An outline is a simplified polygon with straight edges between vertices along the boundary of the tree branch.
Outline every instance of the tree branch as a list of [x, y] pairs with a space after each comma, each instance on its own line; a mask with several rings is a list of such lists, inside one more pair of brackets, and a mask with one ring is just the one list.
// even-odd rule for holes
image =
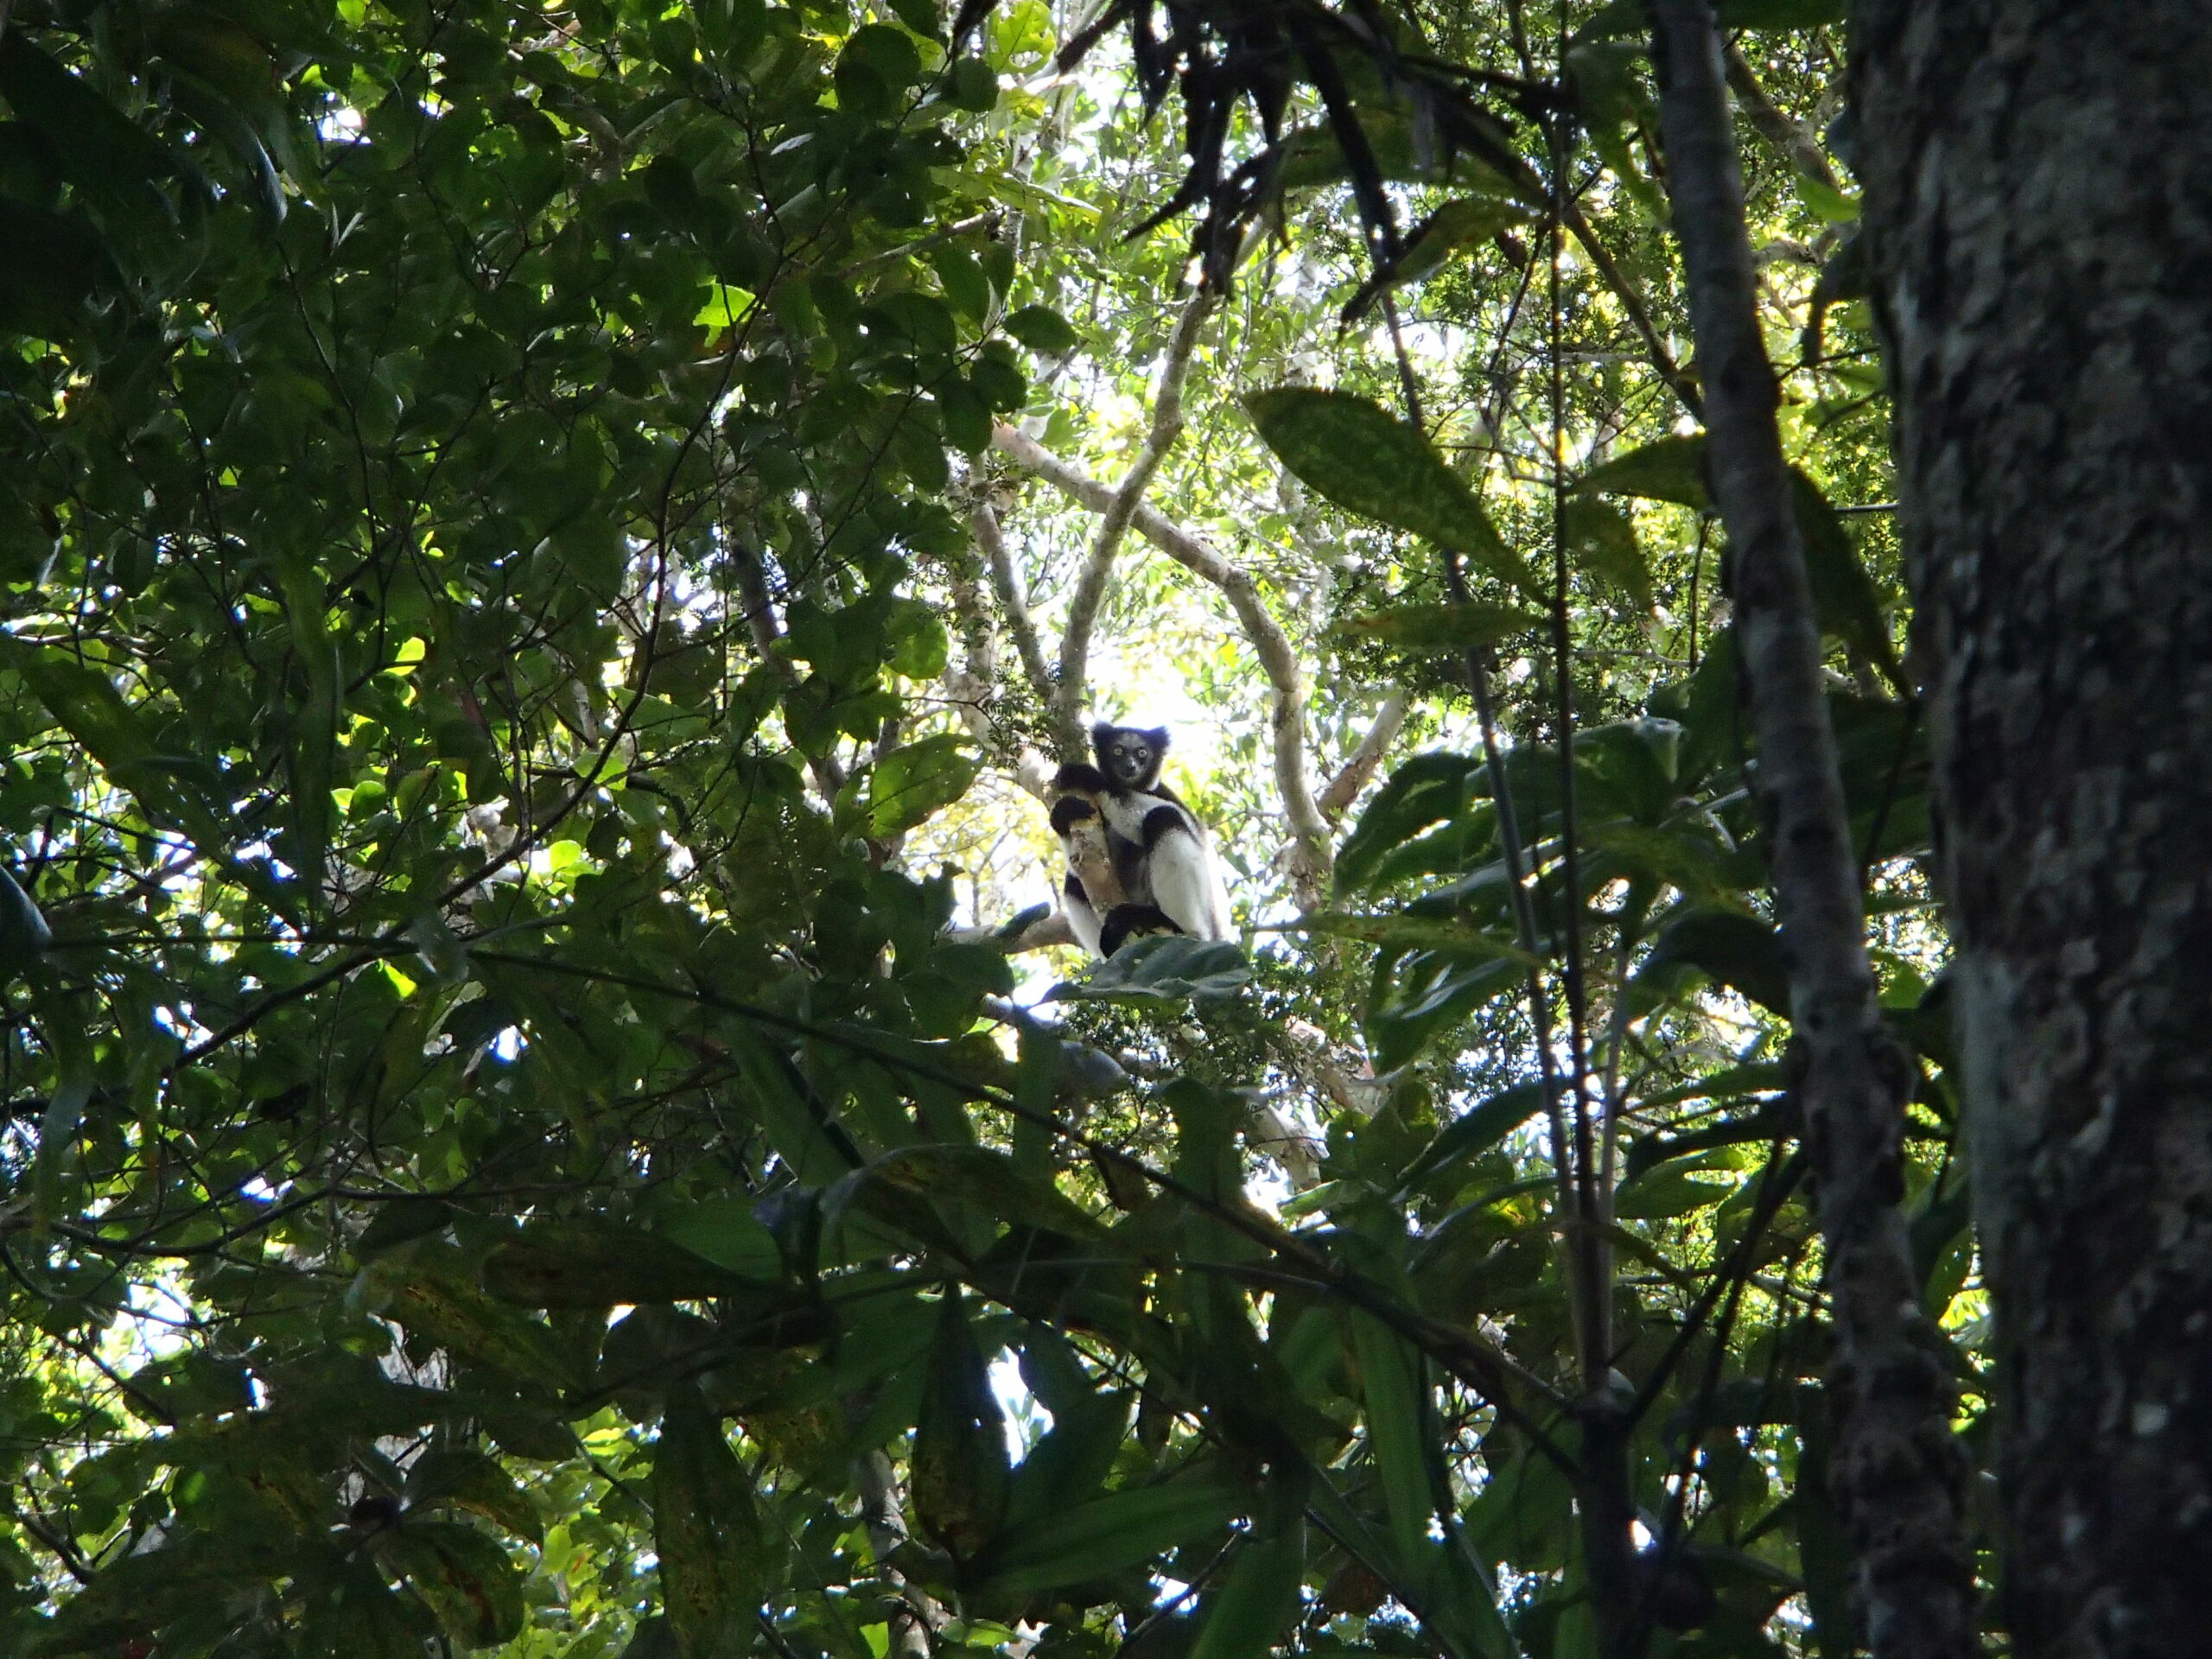
[[1040, 704], [1049, 706], [1055, 689], [1052, 674], [1046, 663], [1027, 597], [1007, 548], [1002, 529], [990, 504], [982, 503], [970, 517], [970, 525], [976, 538], [984, 551], [993, 588], [1033, 691]]
[[1185, 302], [1165, 355], [1147, 434], [1131, 467], [1101, 510], [1103, 515], [1073, 591], [1062, 637], [1058, 677], [1051, 703], [1055, 734], [1065, 760], [1080, 759], [1085, 749], [1081, 724], [1090, 643], [1098, 612], [1111, 581], [1114, 561], [1147, 487], [1182, 429], [1182, 392], [1201, 327], [1217, 304], [1218, 296], [1203, 289]]
[[1708, 0], [1650, 0], [1674, 210], [1707, 393], [1709, 478], [1730, 537], [1738, 645], [1756, 741], [1758, 787], [1765, 811], [1795, 1025], [1809, 1056], [1804, 1086], [1808, 1148], [1816, 1169], [1836, 1332], [1834, 1481], [1852, 1532], [1871, 1645], [1878, 1659], [1963, 1659], [1980, 1651], [1971, 1563], [1962, 1539], [1962, 1455], [1948, 1428], [1953, 1392], [1926, 1322], [1902, 1212], [1904, 1105], [1912, 1069], [1885, 1030], [1865, 946], [1859, 880], [1822, 683], [1821, 652], [1777, 422], [1778, 388], [1764, 347], [1715, 18]]
[[1578, 203], [1570, 199], [1561, 205], [1561, 223], [1571, 232], [1589, 257], [1592, 268], [1621, 304], [1632, 327], [1643, 341], [1650, 361], [1691, 414], [1702, 418], [1701, 394], [1697, 378], [1677, 363], [1657, 330], [1638, 290], [1601, 241]]
[[[963, 645], [963, 663], [948, 667], [944, 676], [947, 696], [969, 731], [992, 762], [1008, 772], [1026, 792], [1049, 803], [1051, 767], [1035, 749], [1014, 739], [992, 713], [999, 669], [996, 637], [983, 601], [972, 557], [962, 556], [953, 563], [950, 585], [951, 603]], [[1033, 668], [1032, 684], [1041, 702], [1049, 695], [1049, 681], [1042, 680], [1042, 661], [1033, 622], [1016, 586], [995, 513], [988, 503], [979, 504], [970, 514], [970, 526], [988, 562], [994, 587], [1027, 666]]]
[[1750, 125], [1789, 163], [1827, 188], [1841, 193], [1845, 189], [1829, 161], [1810, 131], [1772, 101], [1736, 44], [1729, 43], [1725, 52], [1726, 79]]
[[946, 929], [944, 937], [953, 943], [983, 944], [1011, 956], [1077, 943], [1071, 926], [1064, 911], [1053, 909], [1036, 920], [1011, 931], [1012, 922], [999, 927], [979, 926]]
[[[1222, 591], [1258, 657], [1274, 692], [1271, 721], [1275, 778], [1292, 832], [1291, 875], [1300, 906], [1311, 910], [1321, 901], [1332, 861], [1329, 827], [1312, 794], [1305, 753], [1305, 714], [1307, 693], [1302, 664], [1287, 634], [1267, 609], [1253, 576], [1202, 538], [1149, 506], [1135, 505], [1128, 523], [1179, 563]], [[1036, 441], [1002, 423], [994, 429], [994, 446], [1020, 466], [1091, 511], [1105, 512], [1117, 499], [1116, 492], [1054, 455]]]
[[1325, 787], [1317, 804], [1321, 815], [1332, 824], [1339, 820], [1373, 776], [1403, 728], [1408, 712], [1408, 700], [1402, 690], [1393, 690], [1386, 699], [1353, 754]]

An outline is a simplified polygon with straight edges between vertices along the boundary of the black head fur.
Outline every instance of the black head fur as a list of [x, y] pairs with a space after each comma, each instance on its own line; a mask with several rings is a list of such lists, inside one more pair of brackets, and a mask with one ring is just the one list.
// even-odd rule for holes
[[1113, 785], [1122, 789], [1149, 791], [1155, 787], [1170, 736], [1167, 728], [1141, 728], [1100, 722], [1091, 729], [1094, 751], [1098, 767]]

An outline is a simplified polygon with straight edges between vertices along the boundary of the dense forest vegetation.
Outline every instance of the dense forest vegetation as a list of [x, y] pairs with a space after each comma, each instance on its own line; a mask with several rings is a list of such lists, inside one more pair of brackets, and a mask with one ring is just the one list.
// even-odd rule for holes
[[[0, 1652], [22, 1655], [1129, 1659], [2199, 1653], [2212, 1542], [2212, 1154], [2203, 1104], [2212, 816], [2206, 353], [2208, 28], [2192, 8], [1821, 0], [143, 0], [0, 1]], [[1070, 938], [1049, 806], [1094, 717], [1171, 728], [1167, 779], [1212, 830], [1238, 937], [1143, 937], [1096, 963]]]

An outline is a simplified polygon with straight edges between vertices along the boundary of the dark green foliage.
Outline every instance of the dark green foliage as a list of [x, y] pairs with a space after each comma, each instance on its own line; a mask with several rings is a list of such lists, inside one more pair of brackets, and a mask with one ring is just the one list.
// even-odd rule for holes
[[[995, 760], [944, 693], [969, 644], [955, 605], [995, 429], [1099, 332], [1024, 260], [1103, 257], [1009, 229], [1008, 123], [1033, 122], [1048, 13], [1005, 18], [956, 54], [933, 9], [582, 0], [571, 6], [17, 3], [0, 47], [0, 1649], [39, 1653], [880, 1656], [915, 1617], [943, 1654], [982, 1653], [1038, 1628], [1037, 1659], [1589, 1652], [1589, 1583], [1575, 1529], [1580, 1371], [1550, 1122], [1571, 1103], [1534, 1075], [1523, 994], [1580, 967], [1598, 983], [1586, 1106], [1614, 1088], [1617, 1368], [1634, 1400], [1624, 1478], [1656, 1534], [1688, 1471], [1712, 1620], [1660, 1653], [1846, 1652], [1847, 1556], [1808, 1475], [1823, 1454], [1815, 1249], [1786, 1144], [1800, 1133], [1732, 671], [1682, 525], [1706, 505], [1695, 444], [1652, 414], [1563, 504], [1569, 590], [1552, 591], [1550, 520], [1360, 392], [1281, 387], [1247, 400], [1260, 435], [1325, 504], [1411, 537], [1349, 614], [1297, 635], [1390, 663], [1547, 652], [1555, 601], [1584, 639], [1631, 641], [1662, 604], [1691, 618], [1689, 652], [1593, 690], [1567, 735], [1528, 674], [1503, 766], [1438, 749], [1386, 767], [1337, 849], [1334, 911], [1254, 907], [1255, 946], [1151, 938], [1041, 995], [985, 930], [954, 934], [955, 878], [906, 861]], [[1801, 483], [1825, 623], [1857, 685], [1834, 700], [1854, 825], [1869, 865], [1904, 867], [1928, 845], [1925, 745], [1898, 678], [1871, 539]], [[1343, 277], [1351, 315], [1529, 257], [1541, 148], [1455, 93], [1446, 125], [1461, 169], [1394, 252]], [[1367, 156], [1286, 134], [1282, 190], [1442, 183], [1428, 140], [1336, 32], [1330, 48], [1371, 121]], [[1255, 1105], [1288, 1097], [1313, 1017], [1366, 1063], [1276, 1214], [1255, 1203]], [[1890, 1007], [1922, 1058], [1924, 1152], [1954, 1116], [1941, 1010], [1901, 921]], [[1914, 1243], [1936, 1309], [1969, 1283], [1961, 1175], [1915, 1164]], [[1573, 105], [1634, 172], [1638, 67], [1614, 52], [1576, 58]], [[1515, 925], [1497, 791], [1517, 807], [1535, 933]], [[1430, 543], [1465, 553], [1486, 594], [1446, 604]], [[1779, 28], [1823, 8], [1763, 5], [1736, 21]]]

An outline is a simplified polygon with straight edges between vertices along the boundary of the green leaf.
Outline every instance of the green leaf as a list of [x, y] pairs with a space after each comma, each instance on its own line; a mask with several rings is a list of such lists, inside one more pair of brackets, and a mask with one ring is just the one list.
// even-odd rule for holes
[[1459, 817], [1474, 798], [1474, 782], [1482, 763], [1468, 756], [1449, 752], [1433, 752], [1414, 757], [1395, 769], [1370, 802], [1338, 854], [1335, 880], [1340, 893], [1358, 893], [1369, 887], [1384, 856], [1431, 825]]
[[43, 1225], [61, 1211], [64, 1171], [75, 1154], [77, 1138], [96, 1084], [96, 1057], [92, 1033], [85, 1028], [83, 1011], [50, 981], [36, 983], [33, 1000], [40, 1015], [39, 1033], [56, 1067], [51, 1094], [42, 1114], [32, 1162], [31, 1185], [35, 1218]]
[[1428, 1043], [1456, 1027], [1474, 1007], [1525, 980], [1525, 968], [1508, 957], [1494, 956], [1471, 961], [1464, 952], [1446, 953], [1423, 950], [1404, 954], [1387, 950], [1379, 957], [1363, 1022], [1376, 1049], [1374, 1063], [1378, 1071], [1391, 1070], [1414, 1058]]
[[1518, 634], [1532, 632], [1548, 626], [1548, 619], [1542, 614], [1507, 607], [1470, 602], [1466, 603], [1399, 605], [1339, 620], [1334, 626], [1341, 632], [1371, 639], [1409, 651], [1431, 653], [1454, 653], [1491, 645]]
[[777, 1573], [783, 1551], [782, 1535], [764, 1516], [752, 1482], [732, 1451], [717, 1420], [705, 1409], [694, 1389], [684, 1385], [671, 1391], [653, 1452], [651, 1484], [655, 1548], [658, 1551], [664, 1608], [683, 1659], [735, 1659], [751, 1650], [758, 1636], [758, 1616]]
[[[155, 821], [181, 826], [203, 851], [219, 856], [228, 839], [220, 823], [182, 779], [175, 758], [159, 753], [137, 709], [126, 702], [105, 676], [57, 648], [35, 646], [0, 634], [0, 667], [16, 670], [46, 708], [121, 787], [130, 791]], [[264, 890], [259, 895], [273, 903], [282, 902], [276, 894]]]
[[975, 1558], [996, 1536], [1007, 1516], [1010, 1482], [1004, 1423], [980, 1350], [957, 1291], [944, 1296], [915, 1436], [910, 1481], [916, 1515], [928, 1534], [961, 1561]]
[[383, 1203], [374, 1212], [369, 1223], [354, 1239], [354, 1252], [364, 1259], [442, 1230], [450, 1223], [458, 1212], [445, 1200], [427, 1197], [406, 1197]]
[[1663, 1164], [1624, 1183], [1615, 1194], [1614, 1213], [1624, 1219], [1658, 1220], [1673, 1218], [1718, 1203], [1737, 1191], [1738, 1181], [1699, 1179], [1696, 1172]]
[[954, 61], [951, 78], [952, 100], [957, 107], [973, 112], [988, 112], [995, 105], [999, 91], [997, 73], [988, 62], [977, 57], [963, 56]]
[[938, 734], [893, 750], [877, 763], [868, 779], [866, 824], [870, 836], [886, 839], [907, 831], [965, 794], [978, 773], [978, 762], [967, 752], [966, 740], [954, 734]]
[[1826, 1394], [1807, 1390], [1799, 1414], [1800, 1454], [1798, 1477], [1791, 1501], [1796, 1510], [1807, 1606], [1812, 1620], [1815, 1649], [1821, 1659], [1847, 1659], [1862, 1649], [1854, 1637], [1857, 1561], [1847, 1522], [1831, 1496], [1833, 1438]]
[[180, 176], [181, 161], [165, 145], [134, 124], [90, 85], [62, 67], [17, 29], [0, 42], [0, 90], [15, 116], [51, 137], [65, 178], [100, 200], [138, 212], [160, 213], [162, 202], [153, 181]]
[[410, 1513], [447, 1506], [467, 1510], [534, 1543], [543, 1541], [543, 1522], [534, 1503], [497, 1460], [472, 1449], [454, 1446], [435, 1446], [420, 1456], [408, 1470], [405, 1494]]
[[1608, 461], [1587, 473], [1576, 483], [1578, 491], [1605, 493], [1670, 502], [1707, 512], [1712, 505], [1706, 477], [1703, 434], [1669, 436]]
[[1030, 349], [1046, 356], [1060, 356], [1074, 350], [1079, 342], [1077, 334], [1058, 311], [1040, 304], [1030, 304], [1007, 314], [1001, 325], [1006, 332]]
[[841, 67], [854, 62], [866, 63], [891, 88], [903, 88], [915, 80], [921, 72], [921, 57], [912, 36], [903, 29], [883, 23], [870, 23], [859, 28], [848, 40], [838, 59]]
[[[1823, 633], [1842, 639], [1875, 664], [1904, 696], [1910, 690], [1897, 661], [1878, 592], [1842, 522], [1821, 490], [1799, 469], [1792, 468], [1793, 502], [1815, 611]], [[1618, 458], [1586, 474], [1576, 486], [1580, 493], [1605, 493], [1670, 501], [1703, 512], [1713, 508], [1706, 480], [1704, 435], [1671, 436]]]
[[967, 249], [956, 244], [941, 244], [928, 256], [949, 300], [969, 320], [980, 322], [988, 317], [992, 302], [991, 285], [979, 262]]
[[1541, 603], [1547, 597], [1541, 586], [1506, 549], [1474, 494], [1416, 429], [1363, 397], [1340, 391], [1304, 387], [1284, 387], [1246, 394], [1245, 404], [1262, 438], [1299, 480], [1344, 510], [1456, 549], [1488, 572]]
[[52, 942], [51, 931], [35, 903], [7, 871], [0, 868], [0, 962], [12, 974], [28, 964], [29, 959], [46, 949]]
[[931, 681], [943, 673], [949, 658], [949, 639], [943, 620], [934, 607], [918, 600], [900, 599], [887, 609], [884, 632], [889, 648], [886, 661], [890, 669], [911, 679]]
[[1510, 1088], [1486, 1100], [1449, 1122], [1407, 1170], [1398, 1183], [1402, 1191], [1409, 1191], [1453, 1163], [1479, 1156], [1518, 1128], [1542, 1108], [1541, 1084], [1529, 1084]]
[[1385, 290], [1425, 277], [1441, 267], [1456, 250], [1492, 239], [1512, 226], [1529, 221], [1529, 210], [1500, 195], [1457, 197], [1443, 203], [1407, 233], [1399, 259], [1368, 278], [1342, 310], [1342, 320], [1350, 323], [1365, 315]]
[[1787, 1020], [1789, 1015], [1789, 983], [1787, 963], [1778, 935], [1770, 925], [1757, 918], [1733, 912], [1693, 910], [1667, 925], [1638, 973], [1639, 980], [1655, 977], [1668, 969], [1687, 964]]
[[781, 1287], [742, 1277], [661, 1236], [609, 1221], [594, 1219], [536, 1224], [487, 1255], [481, 1273], [486, 1290], [503, 1301], [531, 1307], [595, 1309], [622, 1304], [645, 1304], [732, 1296], [770, 1302], [781, 1300]]
[[1306, 1555], [1303, 1510], [1294, 1501], [1268, 1505], [1283, 1512], [1268, 1516], [1249, 1533], [1237, 1551], [1223, 1588], [1208, 1610], [1189, 1659], [1264, 1659], [1301, 1611], [1300, 1589]]
[[525, 1613], [522, 1576], [499, 1545], [486, 1535], [464, 1524], [410, 1519], [378, 1535], [376, 1553], [386, 1567], [404, 1576], [410, 1588], [429, 1606], [443, 1631], [462, 1648], [490, 1647], [509, 1641], [520, 1631]]
[[903, 1148], [884, 1154], [855, 1176], [935, 1198], [961, 1201], [982, 1207], [999, 1219], [1078, 1237], [1096, 1237], [1101, 1229], [1087, 1212], [1048, 1180], [1024, 1173], [1008, 1154], [987, 1147], [937, 1144]]
[[1311, 916], [1301, 925], [1306, 931], [1337, 937], [1354, 938], [1387, 949], [1433, 951], [1467, 958], [1501, 957], [1518, 963], [1525, 969], [1538, 961], [1512, 938], [1509, 928], [1487, 928], [1468, 920], [1423, 914], [1365, 916], [1319, 912]]
[[291, 782], [289, 862], [306, 877], [307, 890], [319, 899], [334, 809], [332, 796], [334, 754], [343, 709], [340, 661], [326, 621], [327, 596], [322, 575], [300, 560], [287, 560], [279, 574], [293, 650], [305, 667], [308, 691], [295, 718], [287, 756]]
[[[1760, 1103], [1756, 1110], [1744, 1116], [1719, 1117], [1679, 1135], [1655, 1134], [1640, 1137], [1631, 1145], [1623, 1165], [1624, 1177], [1630, 1179], [1668, 1160], [1729, 1146], [1773, 1139], [1789, 1129], [1789, 1116], [1779, 1096]], [[1780, 1089], [1784, 1080], [1778, 1066], [1734, 1068], [1740, 1072], [1756, 1071], [1764, 1075], [1755, 1086]]]
[[1648, 612], [1655, 601], [1648, 565], [1630, 518], [1618, 505], [1580, 491], [1568, 498], [1564, 509], [1565, 530], [1569, 561], [1589, 575], [1597, 583], [1623, 596], [1640, 612]]
[[1045, 1001], [1125, 1002], [1134, 1005], [1230, 996], [1250, 982], [1251, 968], [1241, 948], [1231, 941], [1204, 941], [1180, 935], [1137, 938], [1123, 945], [1111, 958], [1096, 964], [1084, 981], [1059, 983], [1046, 995]]
[[1005, 1597], [1026, 1596], [1039, 1590], [1117, 1573], [1145, 1563], [1176, 1545], [1217, 1532], [1243, 1510], [1248, 1496], [1243, 1489], [1210, 1478], [1193, 1478], [1123, 1490], [1044, 1516], [1011, 1531], [977, 1564], [976, 1577], [987, 1591]]
[[1419, 1358], [1399, 1335], [1364, 1313], [1348, 1314], [1366, 1403], [1368, 1448], [1383, 1497], [1390, 1532], [1402, 1560], [1412, 1562], [1425, 1554], [1434, 1504], [1428, 1459], [1433, 1455], [1423, 1409]]
[[121, 1559], [102, 1568], [84, 1592], [67, 1600], [51, 1623], [26, 1630], [25, 1650], [36, 1656], [130, 1651], [149, 1632], [156, 1634], [210, 1599], [240, 1593], [299, 1565], [280, 1539], [227, 1532], [219, 1536], [190, 1536]]
[[1862, 213], [1861, 199], [1834, 188], [1822, 179], [1801, 172], [1795, 181], [1803, 200], [1819, 217], [1834, 225], [1855, 224]]
[[782, 1257], [772, 1231], [758, 1219], [751, 1205], [741, 1198], [726, 1197], [709, 1199], [661, 1215], [656, 1230], [690, 1252], [731, 1272], [757, 1281], [772, 1281], [781, 1276]]
[[992, 408], [982, 394], [969, 382], [951, 378], [940, 384], [935, 393], [941, 423], [947, 441], [971, 456], [981, 455], [990, 445], [993, 421]]
[[[427, 1251], [419, 1244], [402, 1278], [390, 1286], [389, 1314], [404, 1326], [470, 1360], [514, 1376], [563, 1387], [575, 1382], [576, 1367], [569, 1361], [548, 1326], [497, 1300], [461, 1277], [461, 1264], [451, 1250]], [[377, 1282], [384, 1271], [380, 1264], [371, 1270], [370, 1282]]]
[[1879, 595], [1840, 518], [1817, 486], [1800, 470], [1792, 469], [1793, 499], [1815, 607], [1823, 632], [1840, 639], [1874, 664], [1902, 696], [1910, 699], [1912, 690], [1895, 654]]
[[1109, 1394], [1053, 1406], [1054, 1427], [1025, 1457], [1014, 1474], [1007, 1510], [1008, 1528], [1018, 1535], [1027, 1523], [1040, 1521], [1093, 1497], [1111, 1471], [1117, 1454], [1128, 1436], [1129, 1405], [1127, 1395]]
[[33, 645], [14, 638], [0, 639], [0, 665], [17, 671], [50, 713], [104, 767], [120, 775], [143, 772], [155, 755], [153, 741], [140, 726], [138, 715], [117, 691], [106, 677], [58, 648]]

